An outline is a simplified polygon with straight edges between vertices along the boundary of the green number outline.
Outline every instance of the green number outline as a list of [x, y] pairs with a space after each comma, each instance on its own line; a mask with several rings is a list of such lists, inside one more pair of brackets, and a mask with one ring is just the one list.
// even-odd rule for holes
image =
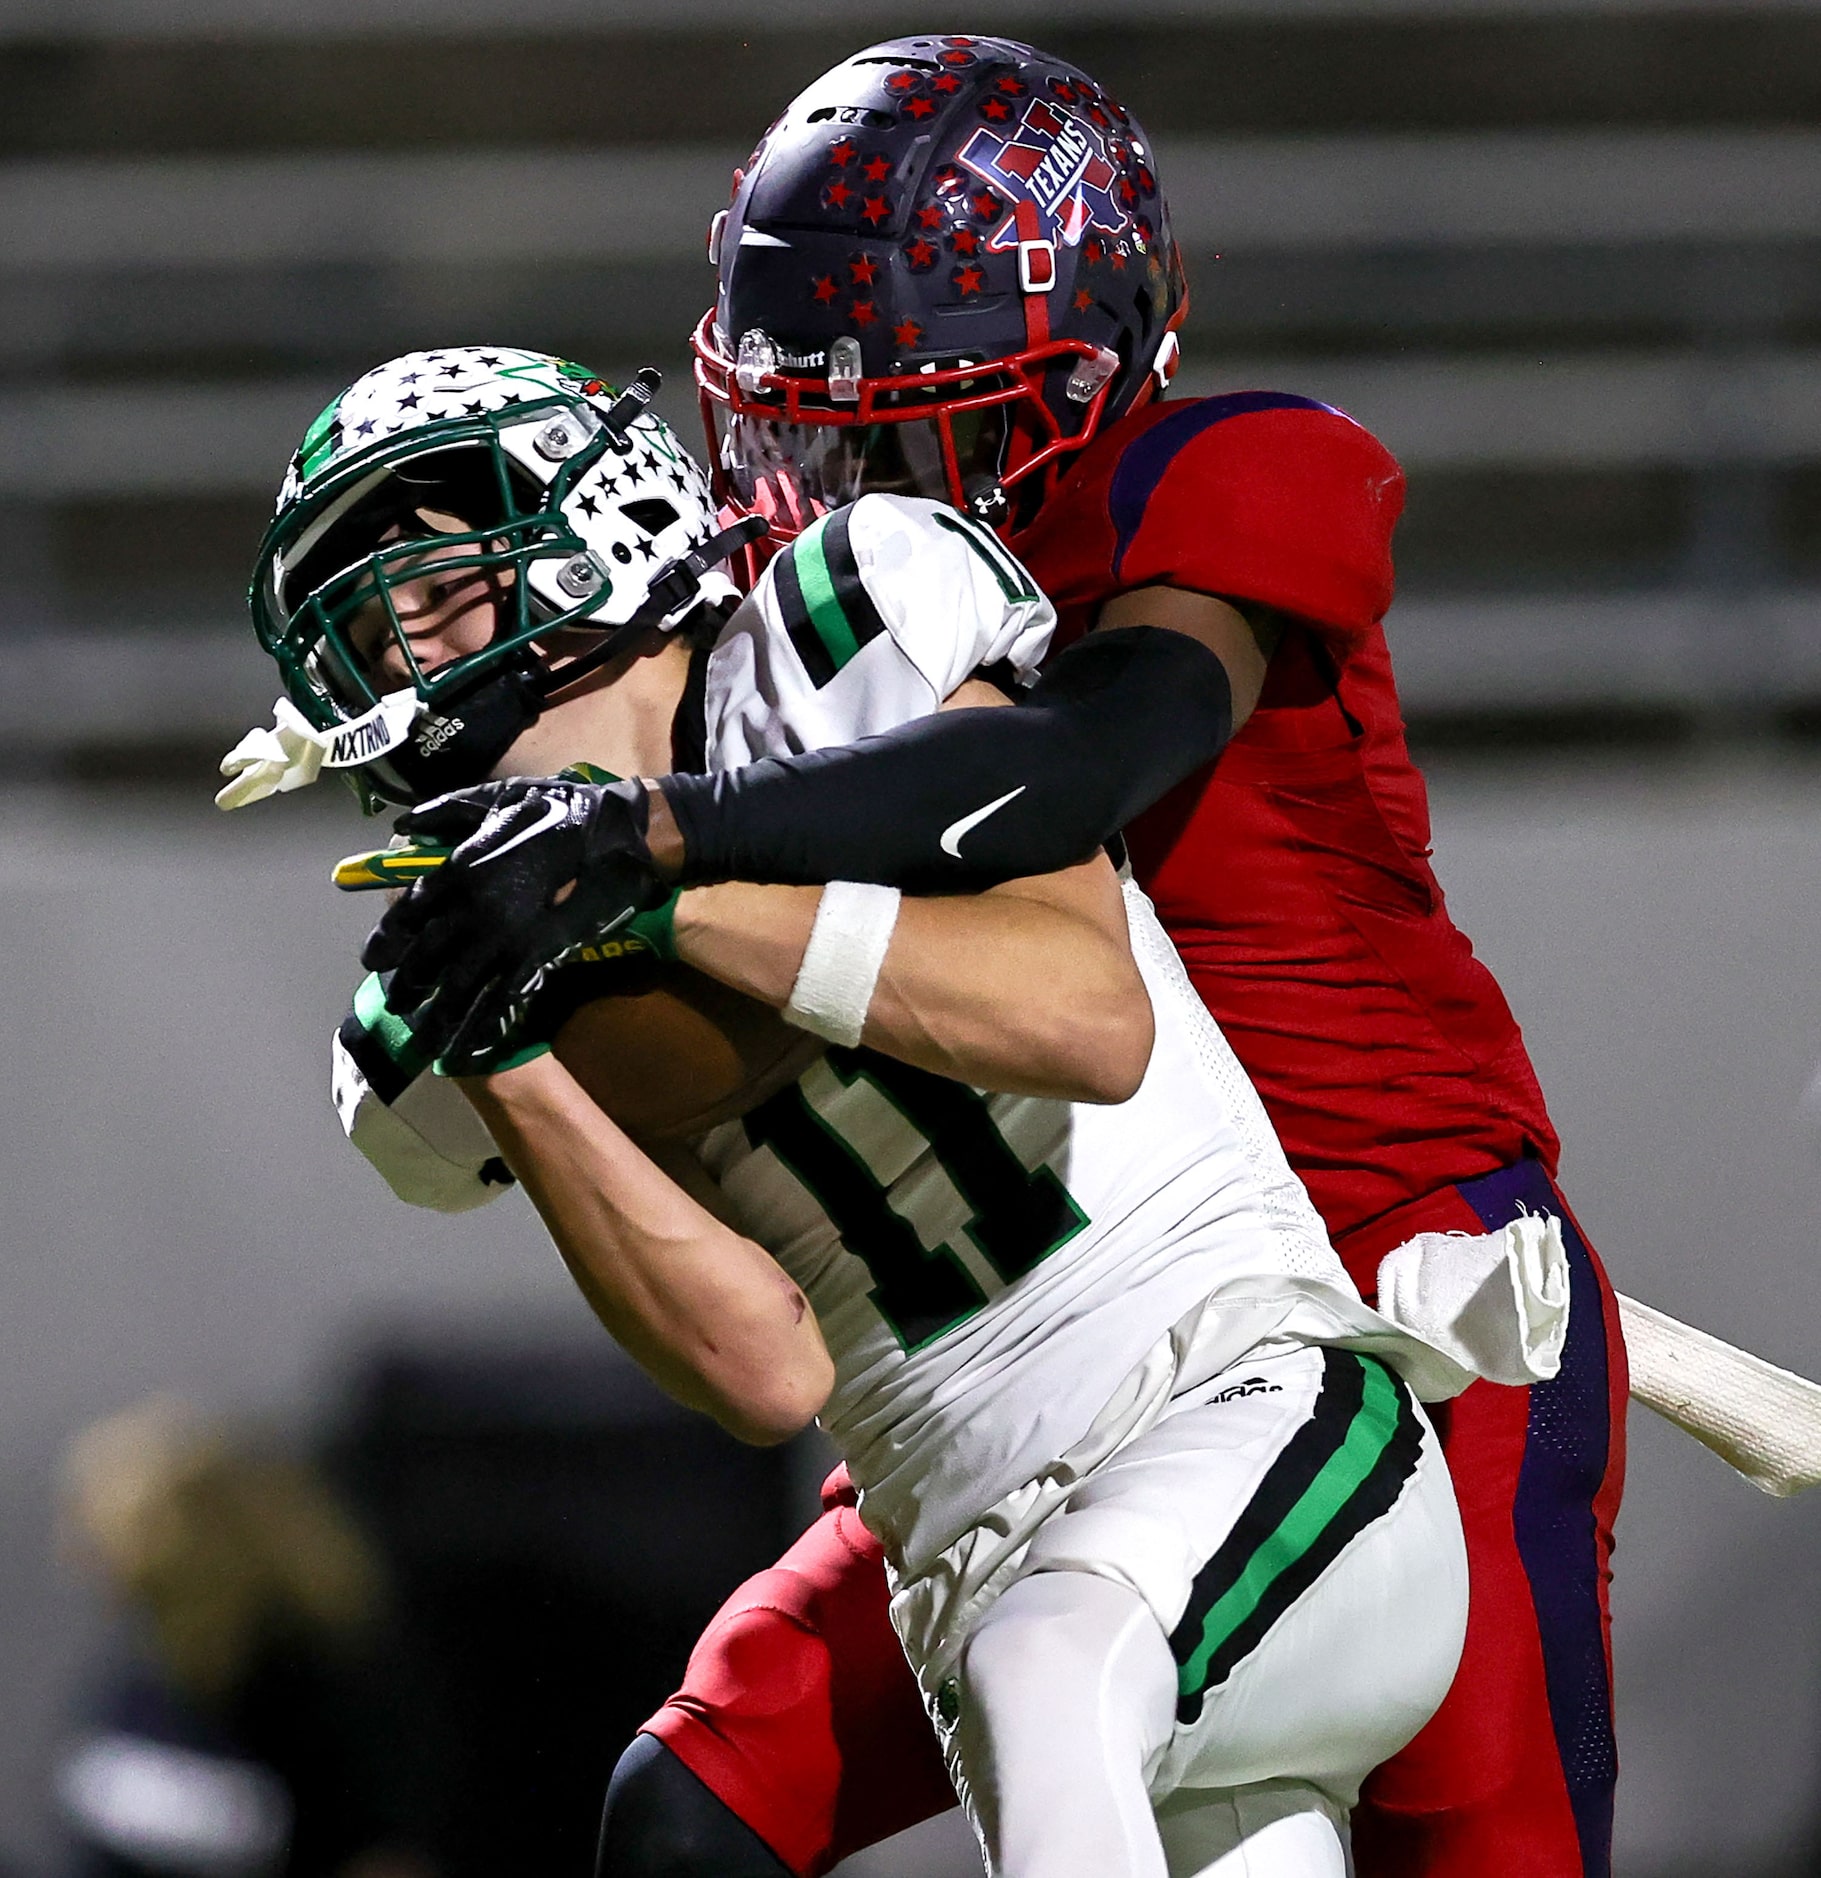
[[[793, 1085], [754, 1110], [744, 1122], [750, 1144], [768, 1147], [815, 1199], [848, 1251], [861, 1260], [875, 1280], [868, 1297], [907, 1355], [925, 1349], [976, 1315], [989, 1302], [976, 1279], [949, 1243], [927, 1248], [913, 1223], [890, 1205], [890, 1191], [830, 1121]], [[967, 1086], [915, 1070], [869, 1051], [829, 1050], [826, 1064], [844, 1088], [864, 1079], [925, 1145], [971, 1212], [962, 1228], [985, 1263], [1008, 1288], [1084, 1231], [1091, 1220], [1047, 1162], [1028, 1169], [1002, 1134], [984, 1096]], [[951, 1098], [962, 1097], [981, 1128], [979, 1145], [990, 1155], [1003, 1156], [1002, 1168], [1055, 1205], [1068, 1223], [1034, 1254], [1013, 1260], [996, 1251], [982, 1233], [989, 1209], [977, 1186], [907, 1110], [892, 1083], [925, 1076]], [[924, 1270], [898, 1263], [893, 1246], [866, 1243], [865, 1222], [826, 1192], [789, 1151], [789, 1135], [807, 1121], [842, 1157], [868, 1189], [867, 1202], [889, 1213], [903, 1228], [903, 1238], [915, 1247]], [[925, 1276], [941, 1310], [957, 1300], [954, 1289], [944, 1301], [939, 1294], [957, 1281], [970, 1297], [964, 1308], [954, 1308], [929, 1331], [914, 1338], [881, 1297]]]

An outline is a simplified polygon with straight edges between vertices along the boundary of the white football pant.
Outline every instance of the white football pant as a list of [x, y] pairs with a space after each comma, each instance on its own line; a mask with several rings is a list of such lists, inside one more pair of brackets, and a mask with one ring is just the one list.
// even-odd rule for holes
[[994, 1878], [1343, 1878], [1345, 1819], [1366, 1774], [1408, 1741], [1445, 1696], [1466, 1628], [1466, 1568], [1457, 1511], [1437, 1441], [1422, 1412], [1383, 1366], [1350, 1353], [1303, 1347], [1241, 1363], [1103, 1465], [1036, 1534], [1021, 1573], [979, 1618], [962, 1656], [945, 1747]]

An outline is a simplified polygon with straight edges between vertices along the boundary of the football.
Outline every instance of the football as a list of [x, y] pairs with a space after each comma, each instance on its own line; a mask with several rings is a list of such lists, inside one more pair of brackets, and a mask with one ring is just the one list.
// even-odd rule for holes
[[555, 1032], [554, 1052], [601, 1109], [636, 1138], [653, 1141], [683, 1140], [741, 1115], [800, 1076], [826, 1047], [821, 1039], [786, 1022], [776, 1010], [681, 964], [653, 964], [630, 980], [627, 989], [583, 1003]]

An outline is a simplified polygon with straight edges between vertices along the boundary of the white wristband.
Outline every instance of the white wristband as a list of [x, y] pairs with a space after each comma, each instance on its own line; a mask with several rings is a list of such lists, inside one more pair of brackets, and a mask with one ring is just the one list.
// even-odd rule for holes
[[839, 1045], [857, 1046], [900, 910], [901, 895], [898, 889], [872, 884], [834, 881], [824, 888], [806, 951], [783, 1014], [792, 1023]]

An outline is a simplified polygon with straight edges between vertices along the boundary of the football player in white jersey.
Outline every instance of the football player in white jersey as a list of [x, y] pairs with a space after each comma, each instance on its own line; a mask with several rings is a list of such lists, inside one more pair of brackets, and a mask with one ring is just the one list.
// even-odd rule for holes
[[[708, 886], [645, 907], [626, 934], [770, 1005], [829, 1044], [792, 1083], [700, 1137], [685, 1185], [654, 1164], [546, 1047], [564, 974], [599, 992], [599, 947], [487, 1009], [488, 959], [454, 960], [461, 995], [396, 972], [339, 1040], [343, 1119], [400, 1190], [455, 1206], [517, 1175], [602, 1320], [663, 1387], [748, 1439], [780, 1440], [817, 1415], [846, 1458], [893, 1568], [893, 1616], [992, 1871], [1024, 1878], [1210, 1873], [1339, 1878], [1345, 1817], [1363, 1775], [1411, 1736], [1447, 1692], [1465, 1625], [1465, 1562], [1448, 1477], [1416, 1397], [1452, 1394], [1469, 1375], [1361, 1304], [1247, 1084], [1140, 894], [1101, 859], [965, 899], [901, 900], [895, 889]], [[408, 815], [411, 836], [457, 848], [456, 866], [418, 881], [368, 944], [372, 965], [410, 961], [461, 879], [495, 882], [568, 842], [579, 872], [606, 801], [637, 812], [638, 792], [546, 775], [564, 765], [642, 777], [693, 756], [708, 771], [860, 738], [1034, 672], [1054, 616], [996, 540], [934, 502], [869, 495], [801, 535], [729, 617], [699, 475], [656, 419], [560, 362], [502, 349], [415, 355], [366, 375], [311, 428], [262, 556], [254, 609], [290, 699], [229, 761], [231, 802], [295, 785], [327, 761], [397, 802], [490, 772], [513, 780]], [[462, 1150], [443, 1115], [455, 1078], [491, 1138]]]

